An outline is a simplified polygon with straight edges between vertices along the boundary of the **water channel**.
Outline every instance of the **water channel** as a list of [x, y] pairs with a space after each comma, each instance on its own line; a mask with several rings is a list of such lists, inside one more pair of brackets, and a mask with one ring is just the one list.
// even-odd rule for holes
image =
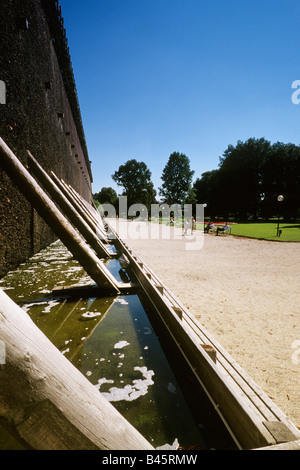
[[[28, 262], [22, 264], [15, 270], [8, 273], [0, 282], [0, 287], [22, 308], [53, 343], [93, 384], [140, 433], [156, 448], [167, 446], [202, 449], [231, 449], [236, 448], [230, 436], [205, 396], [193, 391], [193, 380], [173, 350], [163, 343], [151, 317], [151, 309], [143, 292], [104, 298], [94, 297], [79, 298], [53, 295], [53, 288], [61, 286], [79, 285], [86, 286], [94, 283], [59, 240], [31, 258]], [[21, 449], [21, 445], [3, 429], [0, 428], [0, 449]], [[127, 279], [128, 275], [115, 258], [107, 261], [107, 267], [118, 280], [123, 281]]]

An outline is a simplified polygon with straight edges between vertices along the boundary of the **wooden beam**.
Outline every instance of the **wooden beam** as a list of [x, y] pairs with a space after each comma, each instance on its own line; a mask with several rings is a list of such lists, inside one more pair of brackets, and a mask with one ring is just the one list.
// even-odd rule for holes
[[[300, 439], [300, 432], [295, 426], [232, 358], [200, 324], [157, 277], [132, 249], [122, 241], [115, 231], [115, 245], [129, 260], [131, 269], [153, 306], [152, 313], [158, 320], [162, 328], [161, 337], [165, 333], [178, 349], [186, 361], [187, 368], [190, 368], [201, 387], [207, 394], [236, 443], [238, 448], [249, 449], [272, 445], [287, 440], [294, 441]], [[157, 288], [158, 284], [163, 287], [163, 296]]]
[[102, 227], [93, 220], [91, 218], [74, 197], [71, 193], [69, 188], [64, 181], [60, 180], [52, 170], [51, 174], [54, 181], [61, 190], [65, 196], [71, 203], [86, 222], [97, 235], [100, 238], [105, 240], [107, 236]]
[[46, 190], [53, 200], [60, 208], [70, 221], [78, 230], [88, 243], [94, 250], [98, 257], [102, 257], [109, 258], [111, 255], [105, 244], [99, 239], [95, 233], [85, 221], [74, 207], [44, 170], [41, 166], [28, 150], [27, 150], [29, 167], [33, 175], [39, 180], [41, 184]]
[[51, 342], [37, 327], [26, 312], [17, 305], [0, 289], [0, 337], [5, 345], [6, 361], [0, 367], [0, 413], [1, 423], [7, 426], [29, 448], [37, 450], [148, 450], [154, 449], [141, 434], [126, 420], [96, 388]]

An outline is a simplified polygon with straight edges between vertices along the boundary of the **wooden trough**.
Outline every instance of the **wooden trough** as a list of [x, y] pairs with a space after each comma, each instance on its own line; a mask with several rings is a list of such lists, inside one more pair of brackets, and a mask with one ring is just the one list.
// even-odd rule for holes
[[201, 387], [206, 393], [231, 435], [239, 449], [247, 449], [266, 448], [284, 443], [289, 443], [289, 448], [299, 449], [300, 431], [258, 386], [197, 320], [181, 303], [134, 251], [114, 232], [116, 246], [121, 252], [125, 253], [130, 262], [130, 266], [147, 295], [160, 322], [161, 326], [180, 352]]
[[[129, 289], [140, 288], [145, 293], [161, 329], [179, 353], [192, 373], [198, 386], [206, 393], [233, 439], [238, 449], [263, 449], [285, 444], [293, 448], [299, 448], [300, 432], [230, 356], [199, 323], [143, 261], [118, 235], [109, 225], [107, 233], [100, 215], [71, 188], [52, 174], [51, 180], [29, 154], [30, 168], [40, 180], [41, 185], [31, 176], [4, 142], [0, 139], [0, 163], [15, 183], [86, 271], [96, 283], [95, 290], [99, 296], [106, 292], [113, 295]], [[0, 292], [0, 328], [1, 338], [7, 345], [7, 363], [0, 371], [1, 394], [0, 399], [0, 416], [12, 426], [29, 446], [40, 449], [81, 448], [114, 449], [152, 449], [151, 445], [112, 407], [104, 401], [99, 393], [95, 394], [92, 385], [61, 355], [32, 322], [5, 294]], [[135, 278], [135, 284], [120, 284], [108, 271], [99, 256], [111, 257], [108, 248], [109, 239], [113, 243], [118, 255], [125, 257], [127, 268]], [[73, 292], [80, 291], [85, 288], [73, 286]], [[22, 395], [23, 388], [27, 392]]]

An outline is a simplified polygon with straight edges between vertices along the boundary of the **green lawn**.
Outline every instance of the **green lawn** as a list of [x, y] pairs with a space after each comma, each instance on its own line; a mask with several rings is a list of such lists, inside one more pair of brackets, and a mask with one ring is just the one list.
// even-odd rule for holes
[[271, 223], [254, 223], [234, 224], [232, 225], [231, 234], [253, 238], [270, 240], [279, 241], [289, 241], [300, 242], [300, 224], [294, 223], [287, 223], [280, 221], [279, 227], [282, 232], [280, 237], [277, 237], [277, 222]]
[[[231, 225], [231, 234], [251, 238], [279, 241], [283, 242], [285, 241], [300, 242], [300, 223], [285, 223], [284, 221], [280, 221], [279, 228], [282, 232], [280, 236], [281, 237], [277, 237], [277, 221], [275, 222], [263, 223], [238, 223], [228, 224]], [[203, 230], [203, 223], [197, 223], [197, 229]], [[159, 222], [164, 224], [169, 223], [169, 219], [164, 219]], [[180, 223], [176, 222], [175, 226], [180, 226]], [[221, 221], [219, 225], [224, 225]], [[152, 222], [158, 222], [157, 220]], [[215, 223], [218, 225], [218, 222]]]

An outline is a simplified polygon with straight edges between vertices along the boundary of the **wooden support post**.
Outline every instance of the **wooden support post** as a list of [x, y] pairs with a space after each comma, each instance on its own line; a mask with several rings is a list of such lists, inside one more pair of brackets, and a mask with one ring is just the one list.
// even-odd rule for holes
[[102, 239], [106, 240], [106, 234], [99, 225], [94, 223], [95, 222], [91, 220], [86, 213], [70, 193], [69, 189], [56, 175], [52, 170], [51, 174], [54, 181], [61, 190], [62, 192], [65, 196], [71, 203], [76, 209], [81, 216], [91, 228], [97, 235], [100, 239]]
[[54, 203], [38, 184], [2, 139], [0, 137], [0, 154], [1, 156], [0, 163], [15, 184], [53, 231], [61, 240], [86, 271], [91, 278], [98, 284], [99, 288], [110, 292], [119, 293], [118, 282], [101, 261], [97, 257], [93, 250], [86, 243], [55, 205]]
[[5, 345], [6, 361], [0, 367], [0, 421], [30, 448], [37, 450], [149, 450], [153, 448], [143, 436], [126, 420], [96, 388], [51, 342], [32, 321], [27, 313], [17, 305], [0, 289], [0, 337]]
[[96, 207], [94, 207], [94, 205], [90, 203], [79, 194], [75, 189], [70, 186], [70, 187], [82, 204], [87, 210], [90, 215], [94, 218], [96, 223], [99, 224], [105, 230], [104, 222], [103, 221], [102, 217]]
[[63, 183], [66, 187], [70, 194], [73, 200], [77, 201], [78, 205], [80, 206], [82, 210], [87, 216], [89, 220], [91, 220], [94, 225], [95, 225], [96, 229], [101, 231], [104, 230], [104, 225], [102, 219], [100, 221], [100, 215], [98, 214], [95, 215], [94, 211], [91, 211], [91, 208], [88, 208], [86, 203], [82, 200], [81, 196], [77, 193], [71, 185], [67, 185], [63, 180]]
[[63, 213], [67, 216], [70, 221], [79, 231], [100, 258], [103, 257], [108, 258], [110, 257], [110, 253], [107, 248], [103, 243], [96, 235], [70, 202], [65, 196], [32, 155], [28, 150], [29, 167], [34, 176], [39, 180], [42, 185], [46, 190], [53, 200], [61, 209]]
[[70, 184], [67, 184], [62, 180], [63, 183], [67, 188], [72, 196], [78, 203], [80, 205], [82, 209], [95, 224], [98, 225], [99, 221], [99, 214], [95, 214], [93, 210], [92, 212], [91, 209], [83, 200], [83, 199], [75, 190]]

